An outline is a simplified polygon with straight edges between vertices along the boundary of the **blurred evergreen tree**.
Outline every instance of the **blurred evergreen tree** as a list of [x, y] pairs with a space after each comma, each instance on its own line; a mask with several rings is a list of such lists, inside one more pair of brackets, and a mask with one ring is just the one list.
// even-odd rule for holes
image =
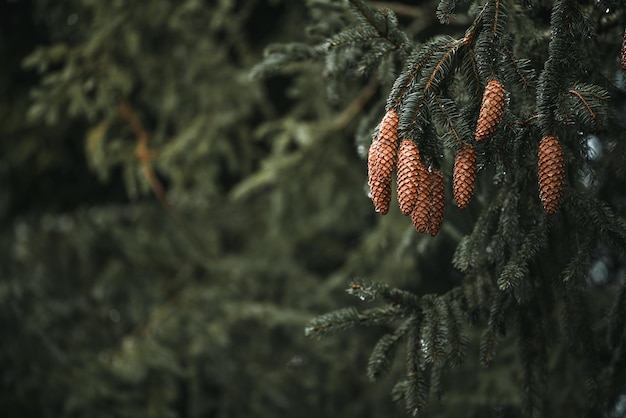
[[[0, 316], [0, 409], [4, 416], [171, 416], [192, 417], [397, 416], [416, 406], [416, 401], [431, 401], [423, 415], [517, 416], [521, 413], [619, 415], [624, 395], [624, 208], [625, 151], [620, 97], [624, 82], [617, 60], [626, 14], [617, 2], [488, 1], [475, 4], [431, 1], [420, 4], [329, 0], [172, 1], [6, 0], [0, 14], [0, 104], [2, 115], [0, 152]], [[390, 107], [400, 111], [400, 132], [418, 143], [424, 162], [441, 167], [446, 181], [446, 209], [441, 229], [434, 238], [416, 232], [394, 203], [387, 217], [376, 216], [367, 195], [367, 151], [379, 120]], [[495, 72], [507, 90], [502, 122], [477, 149], [478, 175], [469, 208], [457, 210], [450, 199], [452, 163], [461, 143], [472, 145], [484, 85]], [[567, 178], [559, 211], [546, 216], [537, 191], [537, 149], [541, 136], [555, 133], [564, 149]], [[313, 341], [304, 337], [355, 325], [377, 325], [360, 334]], [[357, 308], [343, 289], [360, 298]]]

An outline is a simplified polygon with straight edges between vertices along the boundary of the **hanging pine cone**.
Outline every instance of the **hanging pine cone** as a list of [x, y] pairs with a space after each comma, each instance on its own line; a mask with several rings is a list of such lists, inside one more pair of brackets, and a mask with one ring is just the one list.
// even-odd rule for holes
[[411, 215], [413, 225], [417, 232], [422, 233], [427, 233], [433, 236], [437, 234], [443, 218], [445, 202], [444, 179], [442, 172], [438, 169], [433, 167], [426, 169], [426, 167], [421, 176], [418, 188], [418, 197]]
[[473, 194], [476, 175], [476, 154], [474, 148], [470, 146], [464, 145], [458, 153], [455, 159], [453, 173], [453, 197], [458, 207], [462, 209], [467, 206]]
[[411, 213], [411, 220], [415, 230], [419, 233], [426, 233], [428, 229], [430, 213], [429, 215], [430, 196], [428, 189], [429, 178], [428, 173], [424, 182], [420, 182], [418, 190], [417, 200]]
[[398, 136], [398, 115], [394, 109], [390, 109], [385, 115], [380, 125], [378, 135], [373, 141], [370, 147], [368, 157], [368, 182], [372, 198], [376, 211], [384, 215], [388, 212], [390, 206], [392, 174], [396, 161]]
[[492, 79], [486, 85], [483, 96], [475, 133], [475, 137], [476, 141], [483, 141], [492, 135], [495, 131], [503, 116], [505, 96], [503, 86], [498, 80]]
[[438, 232], [444, 216], [445, 198], [444, 175], [439, 169], [432, 167], [430, 175], [431, 184], [430, 187], [430, 213], [427, 231], [431, 236], [435, 236]]
[[622, 66], [622, 70], [626, 70], [626, 29], [624, 29], [624, 35], [622, 39], [622, 50], [619, 57], [619, 61]]
[[544, 208], [547, 213], [551, 214], [555, 213], [558, 209], [563, 190], [564, 182], [564, 160], [562, 148], [556, 136], [552, 135], [546, 135], [540, 141], [538, 153], [538, 171], [539, 193], [540, 199]]
[[397, 179], [397, 197], [400, 208], [403, 215], [409, 215], [412, 211], [418, 198], [418, 189], [420, 174], [420, 170], [425, 172], [426, 168], [421, 161], [418, 147], [412, 140], [404, 138], [401, 143], [398, 154]]

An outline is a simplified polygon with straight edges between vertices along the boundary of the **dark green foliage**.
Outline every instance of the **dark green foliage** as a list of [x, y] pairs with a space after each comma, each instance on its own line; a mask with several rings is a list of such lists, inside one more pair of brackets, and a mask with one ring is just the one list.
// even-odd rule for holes
[[[622, 354], [603, 364], [599, 352], [609, 349], [621, 354], [623, 322], [620, 318], [623, 289], [617, 296], [611, 312], [595, 304], [611, 299], [605, 291], [600, 299], [591, 288], [596, 247], [607, 246], [623, 270], [625, 244], [624, 205], [614, 199], [623, 199], [623, 192], [611, 187], [613, 195], [598, 192], [612, 183], [624, 185], [623, 173], [616, 179], [596, 177], [607, 170], [607, 162], [624, 155], [619, 117], [611, 107], [610, 80], [618, 69], [617, 60], [622, 30], [596, 18], [604, 7], [567, 0], [522, 3], [506, 0], [490, 0], [471, 4], [467, 10], [474, 20], [461, 36], [459, 32], [423, 38], [401, 20], [388, 18], [390, 11], [375, 12], [362, 1], [350, 1], [359, 24], [348, 23], [326, 41], [332, 46], [354, 45], [347, 55], [355, 62], [370, 61], [370, 55], [394, 54], [394, 60], [402, 63], [387, 91], [384, 110], [380, 99], [372, 102], [379, 116], [392, 107], [400, 114], [399, 137], [415, 139], [425, 164], [440, 166], [449, 177], [454, 155], [463, 143], [476, 146], [479, 169], [476, 204], [468, 217], [446, 209], [442, 238], [410, 240], [416, 251], [404, 250], [403, 257], [416, 257], [419, 263], [428, 263], [436, 253], [438, 273], [425, 275], [426, 268], [418, 264], [411, 290], [395, 300], [388, 298], [393, 287], [359, 282], [348, 291], [364, 300], [381, 300], [380, 310], [351, 311], [353, 325], [383, 325], [384, 332], [369, 357], [368, 376], [376, 380], [389, 375], [397, 382], [392, 397], [404, 399], [407, 412], [414, 413], [445, 392], [446, 376], [464, 365], [469, 346], [477, 345], [481, 365], [498, 368], [498, 346], [516, 341], [514, 370], [522, 371], [517, 404], [525, 416], [551, 415], [580, 390], [589, 395], [574, 402], [570, 411], [609, 411], [616, 399], [618, 376], [612, 371]], [[559, 211], [553, 215], [546, 214], [538, 197], [537, 148], [542, 135], [556, 135], [565, 150], [566, 184]], [[494, 78], [502, 82], [506, 91], [504, 118], [490, 138], [475, 144], [474, 133], [485, 84]], [[308, 330], [314, 335], [322, 335], [325, 329], [343, 329], [344, 310], [314, 318]], [[441, 23], [449, 23], [458, 2], [444, 0], [430, 6]], [[390, 32], [404, 46], [411, 54], [375, 46]], [[576, 385], [562, 391], [555, 385], [566, 375], [588, 382], [585, 388]], [[612, 150], [593, 161], [591, 140], [602, 134], [601, 146]], [[389, 74], [381, 69], [367, 74], [385, 87]], [[571, 371], [555, 378], [554, 363], [568, 362]], [[406, 372], [394, 372], [394, 358], [405, 356]], [[623, 271], [610, 277], [611, 285], [623, 288]], [[597, 342], [606, 320], [610, 344]], [[443, 257], [443, 245], [456, 245], [452, 259]], [[452, 280], [450, 264], [465, 274], [459, 281]], [[370, 111], [364, 118], [372, 131], [378, 122]], [[611, 38], [612, 51], [602, 48], [601, 36]], [[328, 74], [348, 84], [350, 74]], [[614, 21], [625, 21], [622, 10], [615, 12]], [[356, 143], [366, 148], [365, 134]], [[401, 341], [406, 340], [406, 353], [399, 350]], [[390, 269], [380, 280], [392, 279]], [[392, 212], [390, 223], [397, 221]]]
[[[0, 9], [0, 107], [4, 116], [0, 131], [0, 263], [0, 411], [7, 417], [172, 417], [296, 417], [471, 416], [618, 416], [626, 387], [626, 281], [624, 276], [626, 251], [626, 137], [624, 133], [624, 77], [618, 58], [626, 16], [620, 1], [520, 0], [381, 2], [361, 0], [265, 0], [209, 2], [164, 0], [98, 2], [33, 0], [8, 2]], [[367, 149], [384, 113], [393, 107], [400, 116], [400, 135], [417, 141], [425, 165], [442, 170], [446, 185], [446, 209], [438, 236], [420, 236], [394, 206], [386, 217], [376, 216], [365, 193]], [[565, 154], [565, 187], [558, 212], [547, 216], [537, 193], [537, 147], [543, 134], [557, 135]], [[478, 171], [473, 199], [464, 211], [454, 207], [450, 194], [453, 158], [464, 143], [476, 148]], [[500, 80], [506, 92], [502, 120], [488, 139], [477, 144], [474, 136], [485, 86], [492, 79]]]

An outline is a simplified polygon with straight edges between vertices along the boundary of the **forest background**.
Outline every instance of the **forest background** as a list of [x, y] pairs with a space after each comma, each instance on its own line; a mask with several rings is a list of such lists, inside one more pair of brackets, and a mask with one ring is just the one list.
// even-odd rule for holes
[[[486, 192], [464, 211], [450, 209], [437, 237], [419, 235], [396, 208], [384, 217], [376, 214], [368, 197], [366, 153], [371, 135], [384, 111], [376, 103], [385, 99], [389, 88], [365, 71], [341, 67], [341, 58], [329, 56], [325, 64], [294, 60], [279, 71], [253, 77], [268, 44], [319, 41], [324, 33], [354, 21], [343, 2], [268, 0], [158, 0], [105, 2], [89, 0], [2, 0], [0, 7], [0, 411], [4, 417], [362, 417], [406, 416], [393, 387], [404, 371], [402, 361], [389, 366], [391, 375], [371, 383], [366, 371], [372, 349], [389, 326], [369, 327], [319, 340], [304, 335], [314, 317], [346, 307], [371, 308], [376, 302], [346, 294], [364, 282], [376, 281], [421, 295], [442, 294], [457, 286], [465, 277], [451, 262], [458, 242], [469, 232], [489, 199]], [[479, 361], [480, 326], [468, 326], [467, 359], [434, 395], [423, 416], [520, 416], [524, 404], [523, 366], [512, 338], [502, 335], [497, 355], [487, 369]], [[417, 43], [443, 33], [461, 37], [472, 21], [467, 3], [447, 25], [435, 17], [439, 1], [405, 2], [367, 2], [375, 9], [390, 7]], [[593, 294], [591, 311], [604, 311], [624, 280], [624, 260], [604, 244], [594, 246], [589, 262], [598, 281], [607, 286]], [[580, 408], [585, 380], [556, 355], [550, 367], [559, 384], [551, 386], [546, 411]], [[622, 221], [625, 212], [623, 176], [605, 179], [602, 190]], [[624, 404], [623, 376], [618, 377], [605, 410], [617, 415]], [[327, 70], [335, 58], [340, 71], [358, 74], [350, 81], [337, 81]], [[549, 23], [551, 2], [535, 2], [537, 20]], [[617, 59], [621, 37], [610, 43]], [[613, 8], [610, 14], [624, 21], [624, 12]]]

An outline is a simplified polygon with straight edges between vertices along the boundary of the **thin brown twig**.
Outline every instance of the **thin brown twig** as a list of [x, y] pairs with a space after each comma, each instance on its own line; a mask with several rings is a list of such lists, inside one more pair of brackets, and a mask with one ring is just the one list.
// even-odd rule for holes
[[172, 207], [167, 198], [164, 188], [156, 175], [152, 166], [152, 162], [158, 155], [158, 153], [149, 149], [148, 144], [150, 136], [145, 130], [141, 122], [127, 99], [122, 99], [119, 106], [119, 113], [120, 117], [128, 122], [137, 140], [137, 145], [135, 151], [135, 155], [141, 165], [142, 171], [156, 197], [166, 209], [171, 210]]
[[335, 131], [339, 131], [345, 128], [351, 121], [362, 109], [375, 93], [378, 87], [378, 81], [374, 78], [372, 78], [367, 85], [363, 87], [359, 93], [352, 101], [331, 124], [330, 130]]
[[569, 89], [568, 92], [576, 96], [583, 104], [586, 108], [587, 110], [590, 114], [591, 118], [595, 120], [596, 116], [590, 106], [587, 102], [582, 96], [579, 92], [573, 89]]

